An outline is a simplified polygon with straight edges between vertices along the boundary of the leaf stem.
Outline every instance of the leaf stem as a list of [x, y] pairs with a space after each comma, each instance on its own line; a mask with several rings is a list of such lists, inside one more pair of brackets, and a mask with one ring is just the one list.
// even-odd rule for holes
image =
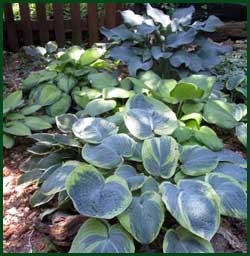
[[181, 110], [183, 103], [182, 99], [179, 103], [177, 111], [177, 115], [176, 113], [178, 120], [180, 118]]

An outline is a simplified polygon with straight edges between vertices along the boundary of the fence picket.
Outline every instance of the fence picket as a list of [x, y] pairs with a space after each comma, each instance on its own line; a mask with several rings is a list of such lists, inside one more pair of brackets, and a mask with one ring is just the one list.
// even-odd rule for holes
[[23, 28], [24, 44], [27, 45], [31, 45], [33, 42], [33, 36], [30, 17], [30, 12], [29, 7], [27, 3], [19, 3], [20, 13], [22, 26]]
[[80, 4], [78, 3], [72, 3], [70, 4], [71, 14], [72, 32], [72, 42], [75, 44], [80, 44], [82, 40], [81, 20], [80, 13]]
[[63, 8], [63, 4], [53, 4], [53, 8], [54, 16], [53, 14], [54, 20], [54, 28], [56, 41], [59, 47], [63, 47], [65, 42], [65, 36], [64, 23]]
[[37, 2], [36, 6], [37, 12], [37, 18], [39, 26], [39, 33], [40, 41], [42, 45], [46, 44], [49, 40], [49, 33], [47, 23], [46, 11], [45, 4], [38, 4]]
[[88, 23], [89, 41], [90, 45], [98, 41], [98, 17], [97, 4], [94, 4], [88, 3]]

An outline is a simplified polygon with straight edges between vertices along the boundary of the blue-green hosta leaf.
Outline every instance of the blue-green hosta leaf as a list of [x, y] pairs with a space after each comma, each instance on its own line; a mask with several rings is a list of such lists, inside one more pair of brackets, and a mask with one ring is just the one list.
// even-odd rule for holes
[[244, 80], [245, 82], [246, 77], [244, 73], [239, 73], [241, 74], [235, 74], [237, 75], [230, 76], [226, 83], [226, 87], [228, 90], [232, 90], [239, 86], [240, 86], [241, 82], [242, 84]]
[[89, 117], [87, 118], [83, 118], [74, 123], [72, 130], [75, 136], [89, 143], [97, 144], [102, 142], [103, 140], [104, 139], [111, 135], [115, 134], [118, 132], [118, 128], [116, 125], [101, 118], [95, 118]]
[[52, 166], [45, 170], [42, 170], [43, 172], [39, 179], [39, 183], [43, 183], [46, 179], [47, 180], [50, 175], [57, 169], [61, 166], [60, 162], [59, 164], [52, 165]]
[[[132, 82], [139, 85], [139, 86], [146, 87], [151, 90], [156, 90], [158, 86], [158, 85], [161, 80], [160, 76], [158, 75], [154, 72], [150, 70], [149, 71], [143, 72], [140, 74], [139, 81], [137, 81], [134, 79], [132, 79]], [[140, 82], [140, 81], [142, 81], [141, 85]]]
[[129, 24], [127, 25], [134, 26], [141, 25], [143, 23], [144, 19], [144, 17], [140, 15], [135, 14], [133, 11], [129, 10], [124, 10], [126, 11], [122, 11], [121, 13], [124, 23]]
[[207, 241], [191, 233], [185, 229], [179, 226], [176, 230], [170, 229], [166, 232], [163, 243], [163, 252], [166, 253], [214, 253], [214, 250], [210, 242]]
[[172, 19], [178, 23], [176, 24], [182, 24], [180, 25], [186, 26], [190, 24], [192, 20], [192, 16], [195, 11], [195, 8], [192, 6], [191, 6], [187, 8], [182, 8], [176, 9], [172, 15]]
[[246, 193], [237, 181], [231, 177], [227, 175], [220, 173], [211, 173], [206, 176], [206, 180], [213, 188], [216, 192], [220, 198], [221, 205], [220, 209], [222, 215], [233, 217], [241, 219], [246, 219], [247, 215], [247, 197]]
[[239, 152], [235, 152], [231, 150], [227, 149], [224, 149], [224, 150], [217, 152], [216, 153], [218, 160], [218, 161], [223, 162], [227, 162], [235, 164], [237, 164], [242, 167], [245, 168], [246, 168], [247, 164], [247, 162], [244, 158]]
[[116, 107], [116, 101], [112, 100], [99, 99], [95, 99], [91, 101], [90, 101], [86, 106], [84, 110], [86, 113], [87, 114], [93, 117], [97, 116], [112, 110]]
[[236, 126], [236, 135], [240, 142], [246, 147], [247, 147], [247, 124], [245, 123], [241, 123], [240, 125]]
[[108, 28], [102, 27], [100, 28], [100, 32], [106, 37], [109, 39], [116, 40], [114, 41], [122, 40], [133, 39], [135, 37], [134, 33], [127, 28], [123, 23], [122, 25], [120, 25], [111, 29], [106, 29]]
[[11, 121], [20, 120], [24, 120], [25, 118], [26, 117], [22, 114], [13, 112], [9, 112], [11, 113], [8, 113], [4, 116], [6, 120]]
[[200, 142], [209, 148], [214, 151], [222, 150], [224, 147], [223, 141], [219, 138], [218, 137], [214, 131], [210, 128], [206, 126], [203, 126], [198, 129], [200, 130], [195, 130], [194, 133], [195, 138]]
[[130, 192], [126, 181], [122, 178], [115, 175], [109, 177], [105, 180], [101, 173], [97, 169], [90, 165], [80, 165], [74, 169], [68, 177], [66, 181], [66, 186], [67, 192], [72, 200], [77, 211], [86, 216], [98, 218], [110, 219], [120, 214], [128, 207], [132, 200], [132, 196]]
[[202, 22], [201, 21], [197, 21], [192, 24], [191, 27], [197, 30], [205, 31], [206, 32], [215, 32], [217, 28], [218, 28], [224, 25], [224, 23], [217, 17], [213, 15], [212, 15], [208, 17], [208, 19]]
[[8, 149], [13, 147], [15, 143], [15, 142], [14, 138], [10, 135], [4, 133], [3, 136], [3, 146]]
[[94, 219], [90, 219], [86, 221], [80, 228], [72, 243], [69, 253], [134, 253], [135, 249], [134, 245], [133, 240], [130, 236], [119, 224], [115, 224], [111, 226], [109, 223], [103, 220]]
[[143, 244], [148, 244], [152, 242], [158, 235], [160, 231], [162, 225], [164, 221], [164, 207], [160, 195], [152, 191], [143, 193], [141, 196], [134, 196], [132, 202], [129, 206], [123, 213], [118, 216], [119, 221], [124, 228], [139, 242]]
[[27, 136], [31, 135], [31, 131], [30, 128], [21, 122], [19, 121], [11, 121], [13, 122], [6, 123], [4, 127], [3, 126], [3, 131], [8, 134], [19, 136]]
[[94, 145], [86, 144], [82, 150], [82, 158], [91, 164], [104, 169], [111, 169], [117, 167], [123, 161], [123, 157], [131, 157], [134, 151], [135, 141], [125, 134], [115, 134], [103, 139], [102, 144]]
[[233, 112], [232, 114], [236, 121], [241, 121], [243, 117], [245, 117], [247, 114], [247, 106], [245, 104], [241, 104], [241, 103], [239, 104], [232, 104], [233, 108]]
[[38, 162], [42, 159], [42, 156], [34, 155], [33, 155], [26, 160], [20, 165], [20, 170], [23, 172], [29, 172], [37, 168], [36, 167], [36, 166]]
[[120, 88], [104, 88], [102, 92], [103, 96], [104, 99], [121, 98], [129, 98], [131, 94], [130, 91]]
[[82, 148], [82, 144], [77, 140], [73, 137], [69, 135], [55, 134], [55, 140], [56, 140], [58, 144], [63, 145], [69, 146], [72, 147]]
[[57, 193], [58, 192], [65, 190], [65, 183], [67, 178], [70, 174], [76, 167], [75, 165], [71, 165], [65, 164], [59, 167], [55, 170], [53, 172], [44, 182], [41, 187], [40, 190], [44, 195], [52, 195]]
[[173, 33], [166, 37], [166, 45], [167, 47], [176, 48], [180, 47], [180, 46], [192, 43], [195, 38], [197, 31], [196, 30], [191, 28], [192, 29], [190, 29], [186, 31], [182, 31], [175, 33]]
[[37, 104], [43, 106], [47, 106], [52, 104], [59, 100], [61, 96], [62, 93], [60, 89], [58, 89], [55, 85], [51, 84], [44, 84], [37, 92], [37, 93], [35, 96], [36, 105]]
[[135, 141], [135, 145], [133, 151], [133, 153], [132, 156], [128, 159], [136, 162], [142, 162], [142, 146], [143, 142], [141, 141]]
[[162, 194], [162, 199], [167, 209], [171, 214], [177, 221], [182, 226], [194, 234], [200, 237], [209, 241], [214, 235], [217, 231], [219, 227], [220, 223], [219, 198], [213, 189], [210, 185], [204, 182], [196, 180], [187, 179], [185, 180], [180, 180], [177, 185], [173, 185], [172, 183], [168, 182], [163, 182], [160, 186], [160, 190]]
[[225, 162], [220, 162], [222, 163], [219, 163], [215, 170], [212, 172], [217, 173], [221, 173], [230, 176], [239, 182], [245, 189], [247, 186], [247, 170], [241, 167], [236, 164], [229, 163]]
[[194, 132], [194, 130], [186, 126], [185, 125], [183, 122], [179, 122], [180, 124], [178, 128], [174, 131], [173, 135], [179, 143], [182, 143], [188, 140], [193, 136]]
[[146, 178], [144, 175], [145, 174], [138, 174], [136, 170], [133, 166], [124, 164], [119, 167], [118, 168], [115, 172], [115, 175], [119, 176], [125, 179], [126, 180], [131, 191], [137, 190], [138, 189], [142, 187], [144, 183]]
[[167, 59], [173, 54], [170, 52], [165, 52], [161, 50], [160, 46], [152, 46], [151, 48], [151, 52], [154, 59], [159, 60], [161, 58]]
[[24, 80], [23, 81], [21, 86], [23, 90], [28, 90], [37, 85], [47, 81], [52, 80], [57, 76], [57, 72], [53, 71], [45, 70], [40, 70], [42, 71], [33, 72]]
[[216, 168], [218, 164], [218, 159], [217, 154], [210, 150], [205, 147], [197, 146], [184, 146], [181, 153], [180, 159], [182, 163], [181, 168], [182, 172], [186, 174], [186, 175], [195, 176], [199, 176], [210, 172]]
[[177, 127], [177, 119], [174, 112], [167, 106], [163, 103], [151, 97], [144, 96], [143, 94], [138, 94], [133, 96], [127, 101], [126, 105], [126, 109], [124, 117], [125, 124], [132, 135], [141, 140], [148, 138], [153, 137], [154, 134], [161, 135], [168, 135], [174, 132]]
[[22, 97], [23, 97], [22, 91], [20, 90], [16, 90], [18, 91], [13, 92], [7, 96], [7, 97], [3, 99], [3, 114], [4, 114], [10, 111], [15, 109], [21, 105], [22, 105], [23, 101]]
[[154, 24], [148, 24], [144, 23], [142, 24], [137, 26], [136, 29], [138, 32], [139, 33], [143, 36], [145, 36], [152, 33], [153, 32], [159, 28], [159, 26], [154, 26]]
[[46, 110], [47, 114], [53, 117], [55, 117], [64, 114], [70, 109], [71, 103], [71, 98], [70, 96], [66, 94], [62, 94], [61, 98], [57, 101], [51, 105], [46, 107]]
[[167, 136], [160, 137], [156, 137], [151, 139], [148, 139], [143, 142], [142, 153], [143, 166], [148, 173], [154, 176], [159, 176], [167, 179], [173, 176], [177, 167], [179, 156], [179, 150], [178, 145], [174, 138]]
[[190, 113], [192, 114], [183, 115], [180, 120], [180, 121], [185, 122], [186, 122], [186, 126], [190, 128], [194, 128], [198, 129], [200, 126], [202, 119], [202, 115], [198, 113]]
[[80, 56], [79, 61], [79, 62], [81, 66], [85, 66], [91, 64], [100, 58], [105, 52], [105, 50], [98, 48], [93, 47], [88, 49]]
[[118, 81], [114, 78], [108, 73], [106, 72], [102, 72], [104, 73], [93, 73], [88, 75], [88, 79], [92, 86], [93, 87], [97, 89], [102, 89], [108, 87], [113, 87], [117, 85], [118, 85]]
[[49, 145], [37, 143], [38, 144], [36, 144], [31, 147], [27, 149], [27, 151], [33, 154], [41, 155], [45, 155], [51, 152], [52, 151], [53, 151], [52, 147]]
[[54, 134], [44, 133], [35, 133], [37, 134], [33, 134], [29, 136], [31, 138], [39, 142], [40, 143], [50, 145], [57, 145], [57, 140], [56, 142]]
[[31, 207], [37, 207], [43, 205], [47, 203], [51, 200], [53, 199], [54, 195], [55, 194], [51, 195], [44, 195], [40, 190], [39, 188], [32, 196], [30, 199], [30, 203]]
[[60, 73], [56, 79], [57, 85], [60, 89], [66, 93], [69, 93], [74, 86], [76, 85], [77, 81], [73, 76], [70, 76], [63, 73]]
[[61, 130], [63, 132], [68, 133], [66, 132], [71, 132], [73, 124], [78, 120], [77, 116], [73, 114], [67, 113], [68, 114], [64, 114], [57, 116], [56, 117], [56, 124], [59, 130]]
[[153, 192], [159, 193], [159, 185], [158, 183], [153, 177], [149, 176], [149, 178], [148, 176], [141, 189], [141, 191], [142, 193], [150, 191], [155, 191]]
[[51, 124], [38, 117], [32, 116], [27, 116], [29, 117], [25, 117], [24, 122], [24, 124], [32, 130], [37, 131], [51, 128], [52, 126]]
[[26, 106], [21, 109], [21, 114], [25, 115], [29, 115], [37, 111], [43, 107], [40, 105], [33, 104], [35, 105], [30, 105]]
[[158, 9], [154, 8], [149, 4], [146, 5], [147, 9], [146, 11], [148, 16], [149, 16], [155, 21], [153, 22], [159, 23], [165, 28], [169, 26], [171, 23], [170, 17], [169, 16], [164, 14], [164, 12]]
[[33, 170], [35, 171], [27, 172], [23, 174], [18, 178], [17, 185], [19, 185], [30, 182], [35, 182], [42, 176], [43, 172], [42, 170]]
[[204, 103], [197, 102], [191, 101], [185, 101], [182, 106], [182, 111], [186, 114], [196, 113], [200, 113], [202, 111], [204, 104]]
[[234, 108], [232, 104], [218, 100], [210, 100], [205, 104], [204, 109], [204, 113], [203, 111], [204, 118], [207, 122], [218, 125], [219, 127], [231, 129], [238, 125], [237, 121], [233, 115]]

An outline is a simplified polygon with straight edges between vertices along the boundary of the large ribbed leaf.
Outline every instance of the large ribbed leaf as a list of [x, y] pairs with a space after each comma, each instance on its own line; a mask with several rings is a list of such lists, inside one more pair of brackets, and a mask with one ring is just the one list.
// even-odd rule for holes
[[100, 218], [110, 219], [120, 214], [128, 207], [132, 200], [131, 192], [130, 192], [126, 181], [122, 178], [114, 175], [109, 177], [105, 180], [101, 173], [99, 173], [97, 169], [90, 165], [80, 165], [71, 172], [66, 181], [66, 186], [67, 192], [72, 200], [77, 211], [83, 215], [91, 217]]
[[93, 48], [95, 47], [87, 49], [81, 56], [80, 55], [79, 61], [81, 65], [81, 66], [85, 66], [90, 64], [96, 61], [97, 60], [104, 54], [105, 50], [98, 48]]
[[218, 156], [218, 161], [223, 162], [227, 162], [237, 164], [242, 167], [245, 168], [246, 168], [247, 164], [247, 162], [245, 158], [239, 152], [235, 152], [231, 150], [227, 149], [224, 149], [224, 150], [217, 152], [216, 151], [217, 158]]
[[47, 114], [51, 116], [51, 117], [55, 117], [66, 113], [70, 108], [71, 104], [71, 98], [70, 96], [66, 94], [62, 94], [61, 98], [57, 101], [51, 105], [46, 108], [46, 110]]
[[38, 117], [34, 116], [27, 116], [29, 117], [25, 117], [24, 124], [30, 128], [32, 130], [37, 131], [51, 128], [52, 126], [51, 124]]
[[133, 240], [127, 232], [118, 224], [111, 225], [107, 222], [103, 220], [93, 219], [86, 220], [80, 228], [72, 243], [69, 253], [134, 253], [135, 249], [134, 245]]
[[7, 97], [3, 99], [3, 114], [4, 114], [10, 111], [15, 109], [23, 103], [22, 95], [22, 91], [20, 90], [13, 92], [7, 96]]
[[197, 31], [196, 30], [191, 28], [192, 29], [190, 29], [186, 31], [181, 31], [176, 33], [172, 33], [166, 37], [166, 45], [167, 47], [176, 48], [180, 47], [180, 46], [192, 43], [195, 38]]
[[150, 139], [144, 140], [142, 148], [142, 155], [143, 165], [146, 171], [150, 174], [154, 176], [160, 176], [164, 178], [169, 178], [174, 175], [179, 157], [179, 150], [177, 142], [172, 137], [168, 136], [161, 136], [163, 137], [158, 137]]
[[154, 8], [149, 4], [147, 4], [147, 15], [151, 17], [156, 23], [160, 23], [163, 27], [168, 27], [171, 23], [170, 17], [168, 15], [164, 14], [164, 12], [158, 9]]
[[77, 81], [74, 77], [67, 75], [63, 73], [61, 73], [57, 76], [56, 80], [57, 84], [60, 89], [66, 93], [69, 93], [74, 86], [76, 85]]
[[19, 121], [11, 121], [13, 122], [6, 123], [4, 127], [3, 126], [3, 131], [6, 133], [13, 135], [20, 136], [27, 136], [31, 135], [31, 131], [30, 128], [21, 122]]
[[74, 123], [72, 130], [75, 136], [89, 143], [97, 144], [102, 142], [102, 140], [109, 136], [118, 132], [118, 128], [116, 125], [101, 118], [94, 118], [90, 117], [88, 118], [83, 118]]
[[108, 88], [104, 88], [102, 92], [103, 96], [104, 99], [121, 98], [129, 98], [132, 92], [129, 91], [122, 88], [118, 88], [106, 87]]
[[56, 124], [59, 130], [61, 130], [63, 132], [71, 132], [73, 124], [78, 120], [77, 116], [73, 114], [67, 113], [68, 114], [64, 114], [57, 116], [56, 117]]
[[123, 161], [123, 157], [128, 157], [132, 156], [134, 149], [135, 144], [134, 140], [129, 137], [128, 135], [124, 134], [114, 134], [104, 139], [101, 144], [95, 145], [86, 144], [82, 150], [82, 155], [83, 159], [93, 165], [106, 169], [111, 169], [116, 167]]
[[152, 242], [158, 235], [162, 225], [164, 221], [164, 207], [160, 196], [156, 193], [152, 191], [144, 193], [140, 196], [133, 197], [133, 200], [129, 207], [120, 215], [119, 214], [118, 218], [123, 227], [138, 241], [143, 244], [147, 244]]
[[13, 147], [15, 143], [15, 142], [14, 138], [10, 135], [4, 133], [3, 136], [3, 145], [5, 148], [9, 148], [8, 149]]
[[204, 182], [196, 180], [182, 180], [178, 182], [177, 186], [169, 182], [163, 182], [160, 187], [162, 194], [162, 199], [165, 204], [167, 209], [171, 214], [180, 224], [182, 226], [194, 234], [209, 241], [212, 238], [219, 228], [220, 222], [219, 199], [217, 195], [210, 185]]
[[220, 210], [222, 215], [233, 217], [241, 219], [246, 219], [247, 215], [247, 197], [246, 193], [237, 181], [231, 177], [227, 175], [220, 173], [211, 173], [206, 176], [206, 180], [213, 188], [216, 192], [220, 198]]
[[211, 243], [191, 233], [185, 229], [179, 226], [176, 230], [170, 229], [166, 232], [163, 243], [163, 252], [166, 253], [213, 253], [214, 251], [212, 246]]
[[97, 89], [102, 89], [108, 87], [113, 87], [117, 85], [118, 85], [118, 81], [114, 78], [108, 73], [106, 72], [102, 72], [104, 73], [93, 73], [88, 75], [88, 79], [92, 86], [93, 87]]
[[95, 99], [91, 101], [86, 105], [84, 112], [85, 111], [86, 114], [91, 116], [94, 117], [102, 114], [114, 109], [116, 106], [116, 101], [112, 100], [96, 99]]
[[218, 158], [216, 154], [212, 151], [206, 148], [207, 147], [195, 146], [184, 146], [182, 150], [180, 159], [182, 163], [181, 168], [182, 172], [186, 174], [186, 175], [195, 176], [199, 176], [207, 173], [210, 172], [215, 169], [218, 164]]
[[109, 41], [109, 39], [118, 40], [125, 40], [129, 39], [134, 38], [135, 34], [131, 31], [123, 24], [121, 25], [120, 25], [111, 29], [106, 29], [108, 28], [102, 27], [101, 26], [100, 31]]
[[127, 101], [126, 106], [126, 111], [124, 117], [125, 124], [132, 135], [141, 140], [148, 138], [153, 137], [154, 133], [158, 135], [168, 135], [172, 133], [177, 127], [177, 120], [174, 112], [167, 106], [161, 102], [151, 97], [147, 97], [142, 94], [138, 94], [133, 96]]

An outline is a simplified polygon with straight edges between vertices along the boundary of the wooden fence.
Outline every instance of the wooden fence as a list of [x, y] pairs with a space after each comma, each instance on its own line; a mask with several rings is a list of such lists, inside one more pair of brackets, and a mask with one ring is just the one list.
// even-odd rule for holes
[[53, 4], [53, 19], [47, 19], [45, 4], [41, 4], [37, 3], [36, 6], [37, 20], [31, 20], [29, 5], [28, 3], [19, 3], [20, 15], [21, 19], [15, 21], [11, 2], [4, 4], [4, 21], [3, 25], [4, 39], [4, 47], [9, 50], [16, 51], [21, 45], [33, 45], [31, 44], [43, 45], [50, 40], [54, 40], [58, 43], [59, 47], [63, 47], [66, 40], [71, 40], [73, 44], [81, 44], [83, 41], [91, 44], [98, 41], [98, 30], [103, 25], [106, 27], [111, 28], [121, 23], [121, 19], [119, 11], [124, 9], [124, 4], [104, 4], [104, 16], [98, 18], [97, 4], [91, 3], [87, 3], [87, 17], [81, 17], [80, 12], [80, 3], [70, 3], [70, 19], [64, 20], [63, 10], [64, 6], [63, 4]]

